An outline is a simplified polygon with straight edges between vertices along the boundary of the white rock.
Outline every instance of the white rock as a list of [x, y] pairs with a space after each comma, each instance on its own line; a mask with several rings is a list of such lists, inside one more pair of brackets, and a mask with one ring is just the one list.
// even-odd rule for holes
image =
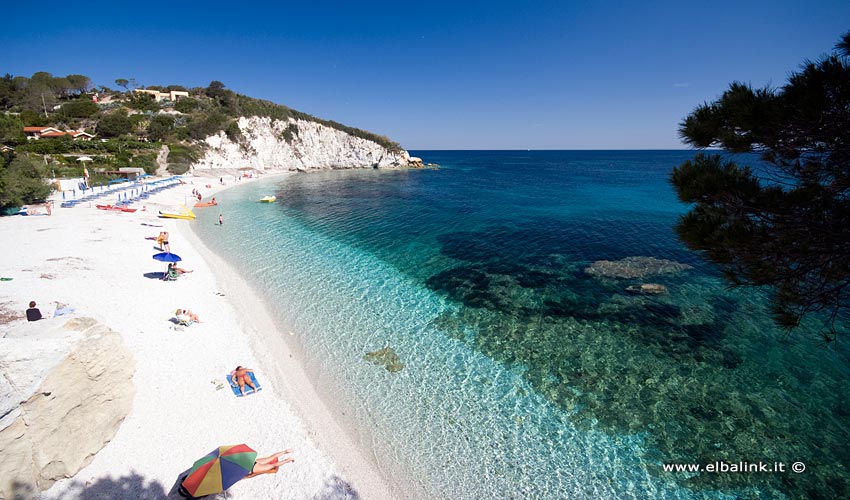
[[[311, 121], [291, 119], [287, 121], [275, 120], [265, 117], [241, 117], [237, 122], [242, 133], [241, 144], [232, 141], [222, 132], [206, 138], [205, 142], [208, 147], [203, 158], [193, 165], [195, 170], [241, 167], [252, 167], [261, 171], [282, 170], [303, 171], [326, 169], [379, 168], [400, 168], [410, 165], [410, 155], [404, 150], [394, 152], [372, 141], [352, 136], [342, 131]], [[298, 130], [292, 133], [289, 142], [285, 139], [285, 132], [292, 124]]]
[[31, 338], [0, 338], [3, 347], [0, 365], [4, 387], [12, 387], [12, 397], [3, 399], [6, 424], [0, 432], [0, 447], [4, 457], [0, 464], [0, 498], [12, 498], [15, 492], [44, 490], [58, 479], [70, 477], [90, 462], [95, 454], [112, 439], [131, 408], [135, 391], [132, 381], [135, 364], [120, 335], [101, 324], [85, 318], [75, 318], [58, 328], [40, 332]]

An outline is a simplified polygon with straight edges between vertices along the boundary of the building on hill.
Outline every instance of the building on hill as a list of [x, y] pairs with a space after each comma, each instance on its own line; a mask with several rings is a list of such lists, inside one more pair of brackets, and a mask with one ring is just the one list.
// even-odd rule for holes
[[52, 127], [24, 127], [24, 131], [25, 135], [28, 140], [47, 138], [60, 138], [68, 135], [74, 140], [81, 140], [88, 141], [94, 138], [94, 135], [88, 133], [83, 131], [62, 131]]
[[156, 90], [140, 89], [134, 89], [134, 92], [142, 93], [147, 94], [152, 96], [157, 103], [163, 100], [177, 101], [181, 97], [188, 97], [189, 93], [186, 91], [175, 91], [161, 92]]
[[23, 131], [27, 139], [37, 139], [41, 138], [43, 134], [50, 133], [61, 133], [63, 132], [52, 127], [24, 127]]

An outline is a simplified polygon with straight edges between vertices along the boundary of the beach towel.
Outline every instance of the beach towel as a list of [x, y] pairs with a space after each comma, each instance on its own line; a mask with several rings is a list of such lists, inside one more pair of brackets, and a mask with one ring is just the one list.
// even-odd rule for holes
[[[237, 397], [241, 397], [241, 393], [238, 384], [234, 383], [231, 378], [231, 374], [229, 372], [226, 376], [227, 383], [229, 384], [233, 392]], [[257, 388], [257, 391], [261, 390], [262, 388], [258, 382], [253, 372], [249, 372], [248, 374], [251, 380]], [[251, 387], [246, 384], [245, 387], [245, 394], [248, 395], [253, 393], [254, 391]]]
[[57, 308], [54, 313], [54, 317], [56, 317], [64, 315], [73, 313], [76, 309], [72, 307], [63, 307], [61, 308]]

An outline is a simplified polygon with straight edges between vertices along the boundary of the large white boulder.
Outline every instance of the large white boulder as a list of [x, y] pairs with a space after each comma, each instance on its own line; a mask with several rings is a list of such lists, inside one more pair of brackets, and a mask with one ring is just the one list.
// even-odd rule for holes
[[60, 324], [59, 320], [41, 321], [22, 328], [32, 334], [0, 337], [0, 372], [2, 424], [0, 431], [0, 448], [4, 456], [0, 463], [0, 498], [13, 498], [18, 493], [45, 490], [56, 480], [72, 476], [91, 461], [95, 454], [112, 439], [131, 408], [135, 391], [132, 380], [135, 369], [134, 360], [119, 334], [89, 318], [75, 318]]

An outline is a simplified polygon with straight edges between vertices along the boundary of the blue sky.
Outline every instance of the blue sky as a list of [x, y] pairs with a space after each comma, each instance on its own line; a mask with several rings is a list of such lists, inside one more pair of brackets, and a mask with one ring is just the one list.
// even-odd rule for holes
[[732, 80], [779, 87], [803, 60], [826, 54], [850, 27], [850, 0], [796, 1], [587, 1], [461, 2], [326, 2], [160, 2], [125, 5], [18, 1], [4, 8], [5, 21], [0, 32], [0, 72], [28, 76], [40, 70], [56, 75], [85, 74], [97, 84], [116, 88], [115, 78], [135, 78], [140, 85], [204, 86], [217, 79], [236, 92], [277, 102], [308, 113], [389, 136], [409, 149], [682, 149], [676, 126], [696, 105], [719, 96]]

